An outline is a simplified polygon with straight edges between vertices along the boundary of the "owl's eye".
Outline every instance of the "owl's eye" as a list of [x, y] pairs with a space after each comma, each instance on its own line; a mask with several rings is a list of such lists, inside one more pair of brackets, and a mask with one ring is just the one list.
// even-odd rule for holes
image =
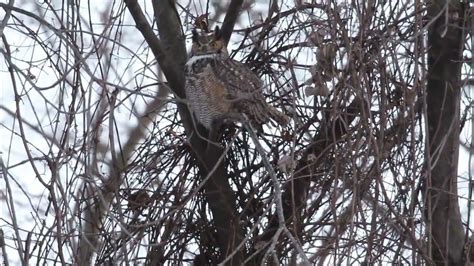
[[217, 48], [218, 47], [218, 43], [214, 42], [211, 42], [210, 44], [211, 48]]

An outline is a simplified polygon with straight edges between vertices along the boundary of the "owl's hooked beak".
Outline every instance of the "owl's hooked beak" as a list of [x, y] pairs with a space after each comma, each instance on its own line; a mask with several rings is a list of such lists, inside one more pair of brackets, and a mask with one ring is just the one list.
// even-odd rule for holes
[[216, 26], [214, 32], [214, 36], [215, 40], [219, 40], [223, 37], [222, 36], [219, 26]]
[[192, 32], [192, 41], [196, 43], [199, 43], [198, 38], [199, 40], [199, 35], [196, 29], [193, 29]]

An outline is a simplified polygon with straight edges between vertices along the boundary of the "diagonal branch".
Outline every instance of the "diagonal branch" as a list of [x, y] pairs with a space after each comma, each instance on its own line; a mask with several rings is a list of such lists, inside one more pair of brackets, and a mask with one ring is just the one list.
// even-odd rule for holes
[[229, 41], [233, 31], [235, 23], [236, 23], [241, 7], [243, 3], [243, 0], [232, 0], [230, 4], [229, 5], [228, 10], [224, 19], [221, 30], [222, 35], [226, 43]]

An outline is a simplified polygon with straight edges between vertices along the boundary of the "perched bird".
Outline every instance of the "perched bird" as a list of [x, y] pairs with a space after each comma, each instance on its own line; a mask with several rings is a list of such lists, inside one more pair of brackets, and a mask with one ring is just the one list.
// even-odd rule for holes
[[287, 124], [289, 120], [287, 116], [268, 104], [262, 92], [263, 86], [262, 80], [245, 65], [229, 57], [225, 42], [221, 35], [218, 26], [214, 32], [200, 34], [194, 29], [192, 35], [192, 49], [185, 66], [185, 91], [189, 107], [197, 121], [210, 131], [227, 120], [241, 120], [244, 113], [252, 125], [258, 127], [272, 120], [283, 126]]

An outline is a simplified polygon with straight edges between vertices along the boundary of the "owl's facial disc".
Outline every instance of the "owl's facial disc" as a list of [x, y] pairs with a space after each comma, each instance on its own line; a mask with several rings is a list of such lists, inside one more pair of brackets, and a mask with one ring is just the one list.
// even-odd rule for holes
[[207, 33], [200, 36], [197, 31], [193, 29], [193, 34], [192, 38], [193, 42], [191, 55], [221, 54], [224, 55], [228, 55], [225, 42], [224, 41], [219, 34], [211, 33]]

